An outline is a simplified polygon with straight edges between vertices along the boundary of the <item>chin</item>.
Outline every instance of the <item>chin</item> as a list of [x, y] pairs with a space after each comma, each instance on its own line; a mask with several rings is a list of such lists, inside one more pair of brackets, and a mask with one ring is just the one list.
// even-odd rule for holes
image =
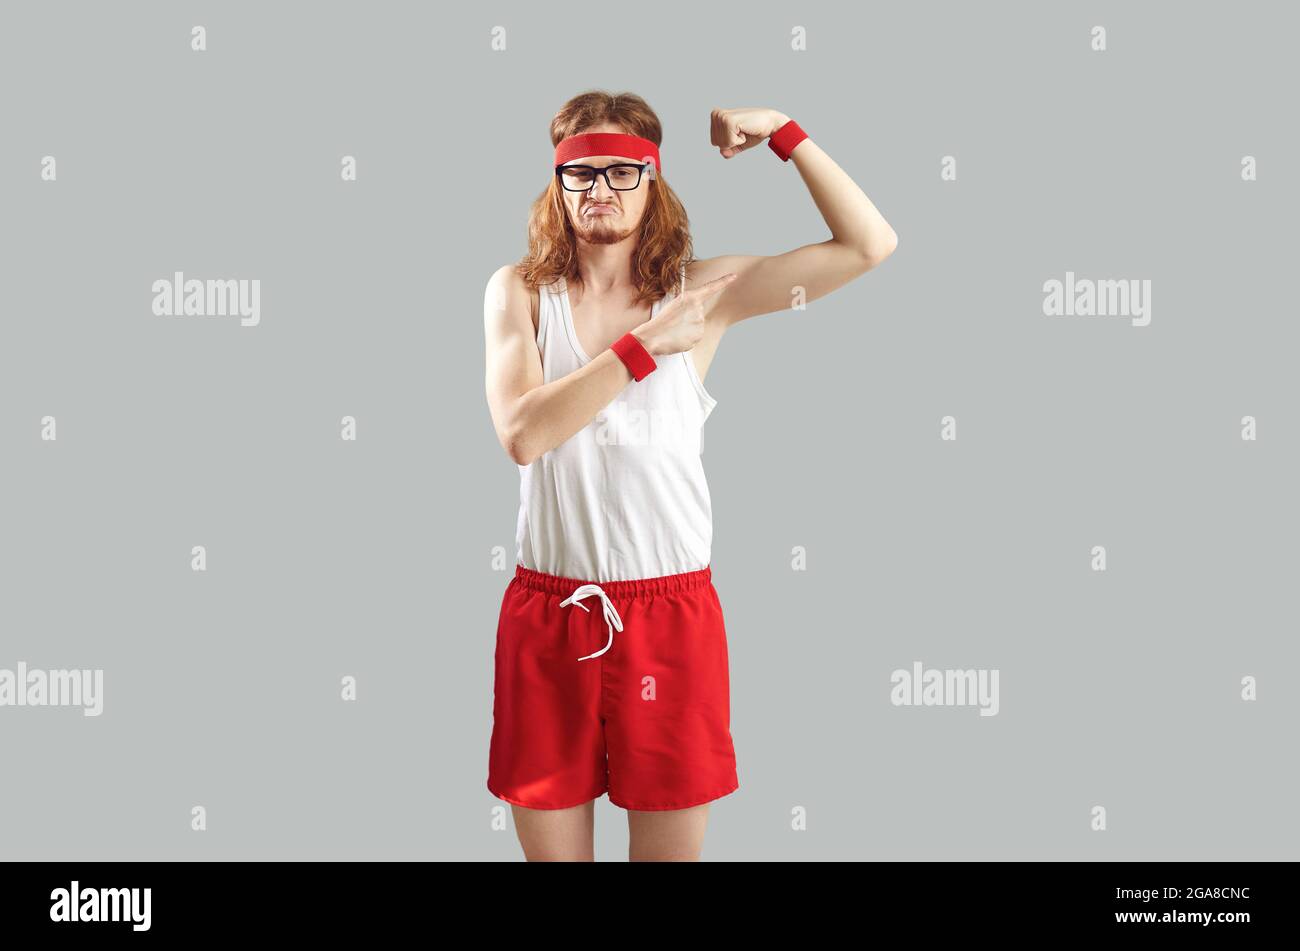
[[632, 234], [631, 230], [621, 231], [611, 223], [603, 224], [593, 222], [587, 227], [579, 230], [579, 236], [591, 244], [614, 244], [624, 240]]
[[591, 244], [600, 245], [619, 243], [629, 237], [629, 234], [624, 233], [608, 232], [609, 231], [585, 235], [584, 240]]

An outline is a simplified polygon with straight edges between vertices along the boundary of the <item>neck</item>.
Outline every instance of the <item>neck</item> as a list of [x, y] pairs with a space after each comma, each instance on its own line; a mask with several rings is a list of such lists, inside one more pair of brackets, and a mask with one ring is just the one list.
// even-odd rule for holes
[[631, 287], [631, 265], [634, 237], [630, 237], [614, 244], [595, 245], [582, 241], [578, 242], [578, 272], [585, 293], [600, 295]]

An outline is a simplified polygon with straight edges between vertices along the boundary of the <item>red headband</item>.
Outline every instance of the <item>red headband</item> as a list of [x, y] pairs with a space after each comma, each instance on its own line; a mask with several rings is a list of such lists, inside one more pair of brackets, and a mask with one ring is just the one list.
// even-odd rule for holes
[[652, 161], [658, 173], [662, 173], [658, 148], [653, 142], [641, 137], [620, 133], [588, 133], [568, 137], [557, 144], [555, 152], [555, 166], [559, 167], [577, 158], [600, 155], [626, 156]]

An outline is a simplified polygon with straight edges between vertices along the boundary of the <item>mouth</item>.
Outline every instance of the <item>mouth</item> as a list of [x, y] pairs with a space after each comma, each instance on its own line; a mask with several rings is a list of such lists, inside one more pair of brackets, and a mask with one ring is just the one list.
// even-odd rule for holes
[[611, 205], [589, 205], [583, 214], [586, 216], [610, 215], [618, 213]]

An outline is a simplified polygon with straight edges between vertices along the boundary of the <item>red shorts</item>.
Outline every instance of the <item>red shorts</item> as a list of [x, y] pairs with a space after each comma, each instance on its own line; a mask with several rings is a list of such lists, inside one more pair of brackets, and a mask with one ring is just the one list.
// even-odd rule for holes
[[709, 569], [639, 580], [592, 584], [517, 567], [501, 605], [495, 652], [494, 721], [489, 754], [488, 790], [502, 800], [533, 809], [567, 809], [608, 793], [610, 802], [629, 810], [673, 810], [702, 804], [734, 792], [739, 786], [730, 727], [728, 657], [722, 610]]

